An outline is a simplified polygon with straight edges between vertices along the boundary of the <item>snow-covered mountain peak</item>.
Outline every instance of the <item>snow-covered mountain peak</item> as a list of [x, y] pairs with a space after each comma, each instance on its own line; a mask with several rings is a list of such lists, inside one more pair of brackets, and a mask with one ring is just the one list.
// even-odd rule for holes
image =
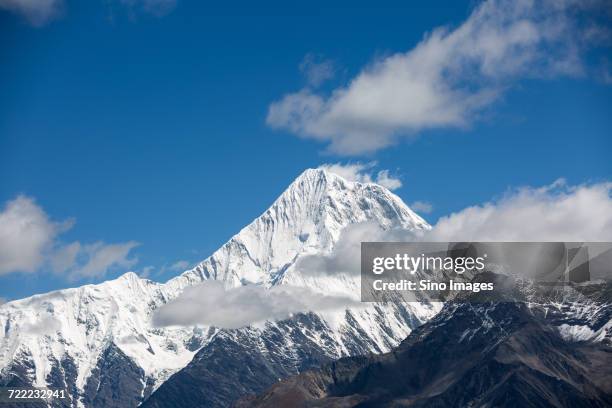
[[[302, 285], [321, 290], [332, 288], [355, 292], [355, 282], [349, 280], [321, 279], [317, 282], [302, 278], [295, 270], [296, 261], [304, 255], [329, 253], [334, 246], [344, 228], [354, 223], [373, 222], [383, 228], [428, 229], [429, 225], [405, 205], [400, 198], [377, 184], [352, 182], [322, 169], [309, 169], [302, 173], [274, 202], [269, 208], [208, 258], [194, 268], [164, 283], [153, 282], [130, 272], [100, 284], [62, 290], [0, 305], [0, 378], [18, 373], [25, 382], [42, 386], [64, 381], [74, 387], [74, 395], [88, 396], [88, 390], [103, 387], [98, 381], [111, 381], [113, 368], [105, 365], [108, 360], [121, 361], [121, 370], [129, 369], [143, 398], [173, 373], [187, 364], [197, 350], [206, 345], [216, 332], [190, 327], [160, 328], [151, 326], [151, 318], [155, 310], [180, 295], [186, 287], [210, 279], [221, 280], [228, 288], [252, 283], [268, 287], [280, 284]], [[388, 316], [374, 306], [370, 309], [349, 314], [353, 325], [347, 324], [343, 310], [336, 316], [338, 331], [330, 331], [334, 343], [330, 356], [349, 354], [351, 339], [359, 333], [372, 350], [385, 350], [405, 336], [414, 323], [400, 316], [417, 316], [416, 321], [421, 321], [435, 311], [430, 308], [408, 312], [389, 311]], [[78, 406], [91, 406], [84, 400]]]
[[346, 226], [361, 222], [376, 222], [382, 229], [397, 228], [416, 230], [431, 228], [426, 222], [403, 203], [401, 199], [382, 186], [372, 183], [352, 182], [323, 169], [308, 169], [298, 176], [270, 207], [265, 212], [237, 234], [209, 258], [168, 283], [180, 287], [203, 280], [212, 279], [224, 281], [228, 287], [254, 283], [271, 286], [282, 281], [283, 274], [304, 254], [329, 252]]

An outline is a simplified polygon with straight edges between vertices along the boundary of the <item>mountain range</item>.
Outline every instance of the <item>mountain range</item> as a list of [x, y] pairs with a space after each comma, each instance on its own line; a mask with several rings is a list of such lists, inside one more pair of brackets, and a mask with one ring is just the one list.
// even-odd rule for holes
[[196, 267], [164, 283], [157, 283], [130, 272], [105, 283], [57, 291], [7, 303], [0, 307], [0, 327], [4, 331], [0, 343], [0, 385], [24, 385], [57, 387], [69, 390], [70, 399], [53, 402], [57, 406], [86, 407], [186, 406], [226, 406], [239, 397], [261, 391], [279, 379], [345, 356], [389, 351], [413, 330], [439, 312], [440, 304], [373, 304], [353, 309], [299, 314], [287, 320], [230, 330], [203, 325], [159, 327], [152, 323], [156, 310], [174, 300], [187, 288], [211, 280], [222, 282], [227, 289], [249, 284], [269, 288], [281, 285], [307, 287], [320, 293], [358, 293], [359, 277], [348, 274], [317, 276], [303, 274], [294, 266], [305, 256], [330, 253], [346, 226], [370, 221], [382, 229], [428, 230], [430, 226], [387, 189], [376, 184], [351, 182], [325, 170], [310, 169], [303, 172], [267, 210]]
[[[598, 283], [594, 285], [567, 287], [544, 296], [533, 286], [524, 287], [518, 297], [492, 301], [469, 299], [447, 302], [439, 314], [415, 330], [397, 347], [390, 352], [378, 355], [348, 357], [279, 382], [257, 397], [244, 398], [235, 406], [244, 408], [293, 407], [602, 407], [612, 406], [612, 349], [610, 345], [610, 321], [612, 314], [609, 299], [612, 287], [609, 283]], [[548, 314], [559, 295], [566, 296], [565, 304], [591, 309], [595, 319], [580, 321], [581, 313], [564, 312]], [[588, 339], [568, 336], [559, 326], [580, 323], [580, 327], [589, 327], [589, 320], [594, 330], [602, 330], [602, 338]]]
[[[301, 174], [267, 210], [201, 263], [162, 284], [130, 272], [104, 283], [56, 291], [0, 305], [0, 386], [56, 387], [68, 390], [69, 398], [50, 402], [52, 407], [170, 408], [174, 407], [379, 406], [605, 406], [610, 404], [612, 325], [611, 289], [608, 284], [582, 285], [538, 296], [533, 287], [525, 286], [517, 300], [497, 302], [368, 303], [321, 311], [304, 311], [280, 320], [271, 319], [232, 329], [207, 324], [157, 325], [155, 316], [191, 288], [217, 281], [227, 290], [252, 286], [269, 291], [284, 287], [305, 288], [323, 296], [356, 296], [360, 287], [359, 275], [341, 270], [317, 274], [307, 273], [300, 265], [311, 257], [328, 257], [341, 243], [344, 232], [354, 225], [368, 224], [382, 231], [398, 230], [416, 233], [432, 228], [397, 196], [378, 184], [351, 182], [323, 169], [310, 169]], [[223, 313], [222, 306], [213, 305], [209, 313]]]

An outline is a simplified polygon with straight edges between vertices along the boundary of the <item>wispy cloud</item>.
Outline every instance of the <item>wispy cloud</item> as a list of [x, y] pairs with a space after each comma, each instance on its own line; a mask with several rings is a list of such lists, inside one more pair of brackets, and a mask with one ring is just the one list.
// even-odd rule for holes
[[129, 256], [131, 250], [140, 244], [134, 241], [117, 244], [107, 244], [103, 242], [98, 242], [91, 244], [81, 245], [74, 264], [69, 267], [66, 271], [71, 279], [82, 278], [95, 278], [104, 276], [113, 268], [129, 269], [137, 263], [137, 258]]
[[431, 203], [423, 201], [416, 201], [410, 204], [410, 208], [419, 213], [423, 213], [428, 214], [432, 212], [433, 210], [433, 206]]
[[[0, 9], [5, 9], [14, 12], [23, 16], [34, 26], [40, 27], [61, 15], [66, 8], [66, 0], [0, 0]], [[156, 16], [162, 16], [167, 14], [175, 8], [176, 4], [176, 0], [117, 0], [107, 2], [107, 4], [117, 3], [132, 13], [138, 12], [150, 14]], [[101, 5], [105, 3], [100, 2]]]
[[377, 162], [369, 162], [367, 163], [355, 162], [353, 163], [328, 163], [320, 165], [319, 168], [338, 175], [350, 181], [354, 181], [364, 183], [376, 183], [391, 190], [399, 189], [403, 184], [399, 178], [391, 176], [389, 170], [383, 169], [374, 174], [373, 169], [377, 164]]
[[122, 5], [126, 7], [132, 12], [142, 12], [161, 17], [171, 12], [176, 6], [177, 0], [118, 0]]
[[358, 307], [362, 303], [345, 297], [325, 295], [314, 292], [306, 288], [282, 285], [269, 289], [260, 286], [250, 285], [229, 289], [225, 289], [222, 282], [210, 281], [196, 286], [187, 288], [178, 298], [156, 310], [153, 321], [156, 326], [168, 326], [179, 325], [190, 326], [199, 324], [213, 326], [221, 328], [234, 329], [269, 320], [280, 320], [288, 318], [297, 313], [343, 309], [353, 306]]
[[140, 270], [139, 275], [145, 278], [151, 278], [151, 277], [163, 275], [168, 272], [181, 272], [185, 271], [189, 269], [193, 266], [193, 263], [186, 260], [179, 260], [175, 262], [170, 264], [163, 264], [160, 268], [152, 265], [145, 266]]
[[580, 24], [576, 16], [580, 15], [583, 20], [592, 11], [598, 11], [606, 5], [604, 1], [492, 0], [480, 4], [462, 24], [455, 28], [440, 27], [425, 35], [424, 39], [409, 51], [392, 55], [374, 62], [363, 70], [345, 86], [338, 87], [328, 95], [318, 93], [307, 87], [295, 93], [288, 94], [270, 105], [267, 117], [268, 126], [287, 130], [301, 137], [329, 143], [329, 150], [338, 154], [351, 155], [369, 153], [396, 143], [400, 137], [413, 136], [426, 129], [439, 128], [463, 128], [471, 124], [513, 84], [522, 78], [548, 78], [584, 75], [583, 51], [599, 39], [591, 34], [595, 24]]
[[384, 231], [376, 222], [366, 222], [349, 225], [342, 230], [341, 234], [332, 251], [328, 254], [315, 254], [303, 256], [296, 261], [296, 269], [306, 275], [316, 276], [321, 275], [335, 275], [340, 274], [359, 275], [361, 258], [361, 242], [372, 241], [401, 241], [405, 238], [412, 238], [413, 236], [409, 231], [401, 230]]
[[7, 10], [23, 15], [33, 26], [41, 26], [60, 15], [64, 7], [64, 0], [0, 0], [0, 7]]
[[59, 236], [74, 225], [74, 220], [59, 222], [51, 220], [44, 210], [31, 198], [24, 196], [20, 196], [8, 202], [0, 213], [0, 275], [15, 272], [33, 273], [47, 267], [54, 272], [66, 276], [70, 279], [85, 277], [89, 278], [103, 276], [112, 268], [119, 267], [128, 268], [136, 264], [136, 258], [129, 256], [132, 249], [139, 244], [133, 241], [122, 243], [108, 244], [101, 242], [86, 244], [77, 241], [69, 243], [62, 243]]
[[179, 260], [170, 265], [169, 268], [170, 270], [175, 271], [184, 271], [188, 269], [192, 264], [188, 261], [184, 260]]
[[322, 56], [312, 53], [305, 54], [305, 56], [299, 66], [300, 71], [304, 76], [308, 84], [313, 87], [317, 87], [326, 81], [332, 79], [335, 74], [335, 65], [331, 60], [323, 58]]
[[143, 267], [139, 273], [137, 274], [141, 277], [146, 279], [151, 278], [152, 275], [156, 268], [154, 267], [156, 266], [149, 265], [144, 267]]

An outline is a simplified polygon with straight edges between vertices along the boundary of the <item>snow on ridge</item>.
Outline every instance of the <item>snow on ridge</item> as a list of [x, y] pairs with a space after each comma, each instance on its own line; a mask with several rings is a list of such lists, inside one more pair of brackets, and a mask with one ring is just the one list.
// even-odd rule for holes
[[306, 253], [329, 253], [344, 227], [358, 222], [375, 221], [385, 229], [394, 227], [415, 230], [426, 230], [431, 228], [427, 222], [415, 213], [397, 196], [384, 187], [373, 183], [352, 182], [323, 169], [306, 169], [265, 212], [244, 228], [212, 255], [192, 269], [169, 281], [170, 286], [186, 280], [191, 283], [201, 280], [214, 279], [225, 281], [229, 288], [248, 283], [258, 283], [270, 286], [280, 281], [277, 276], [296, 262], [296, 257]]
[[[154, 328], [151, 324], [151, 317], [154, 310], [180, 294], [185, 287], [210, 279], [222, 280], [229, 287], [252, 283], [262, 284], [268, 287], [282, 282], [281, 278], [302, 254], [329, 253], [344, 227], [359, 222], [374, 221], [384, 228], [430, 229], [429, 225], [405, 205], [400, 198], [383, 187], [372, 183], [350, 182], [337, 175], [321, 169], [308, 169], [301, 174], [264, 213], [244, 228], [213, 254], [194, 268], [164, 283], [153, 282], [130, 272], [103, 283], [56, 291], [10, 302], [0, 306], [0, 370], [5, 369], [14, 361], [25, 358], [35, 361], [35, 384], [43, 387], [52, 367], [51, 360], [58, 361], [67, 355], [74, 360], [78, 372], [77, 386], [81, 391], [98, 358], [108, 344], [114, 343], [155, 381], [156, 388], [170, 375], [187, 364], [198, 349], [186, 345], [194, 340], [201, 347], [210, 339], [205, 330], [190, 328]], [[397, 319], [391, 308], [386, 322], [376, 320], [382, 311], [372, 308], [354, 312], [352, 317], [379, 348], [384, 350], [389, 343], [400, 341], [411, 329]], [[340, 332], [348, 330], [344, 311], [324, 316], [337, 331], [338, 349], [343, 347]], [[426, 308], [413, 311], [422, 321], [428, 318], [437, 310]], [[353, 290], [355, 282], [341, 278], [331, 286], [348, 285]], [[385, 332], [384, 326], [393, 328], [391, 335]], [[322, 286], [331, 285], [331, 279]]]

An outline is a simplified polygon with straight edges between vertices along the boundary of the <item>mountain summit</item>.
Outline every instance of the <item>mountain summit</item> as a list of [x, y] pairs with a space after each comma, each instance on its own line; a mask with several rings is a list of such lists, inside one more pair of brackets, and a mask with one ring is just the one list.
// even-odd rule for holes
[[412, 230], [430, 229], [429, 225], [415, 213], [397, 196], [382, 186], [372, 183], [350, 182], [335, 174], [322, 169], [306, 169], [264, 213], [233, 237], [210, 257], [177, 279], [179, 281], [186, 279], [190, 282], [209, 279], [223, 280], [229, 287], [250, 283], [256, 283], [270, 286], [282, 280], [282, 275], [301, 255], [325, 252], [330, 252], [345, 226], [362, 222], [374, 222], [384, 229], [397, 228]]

